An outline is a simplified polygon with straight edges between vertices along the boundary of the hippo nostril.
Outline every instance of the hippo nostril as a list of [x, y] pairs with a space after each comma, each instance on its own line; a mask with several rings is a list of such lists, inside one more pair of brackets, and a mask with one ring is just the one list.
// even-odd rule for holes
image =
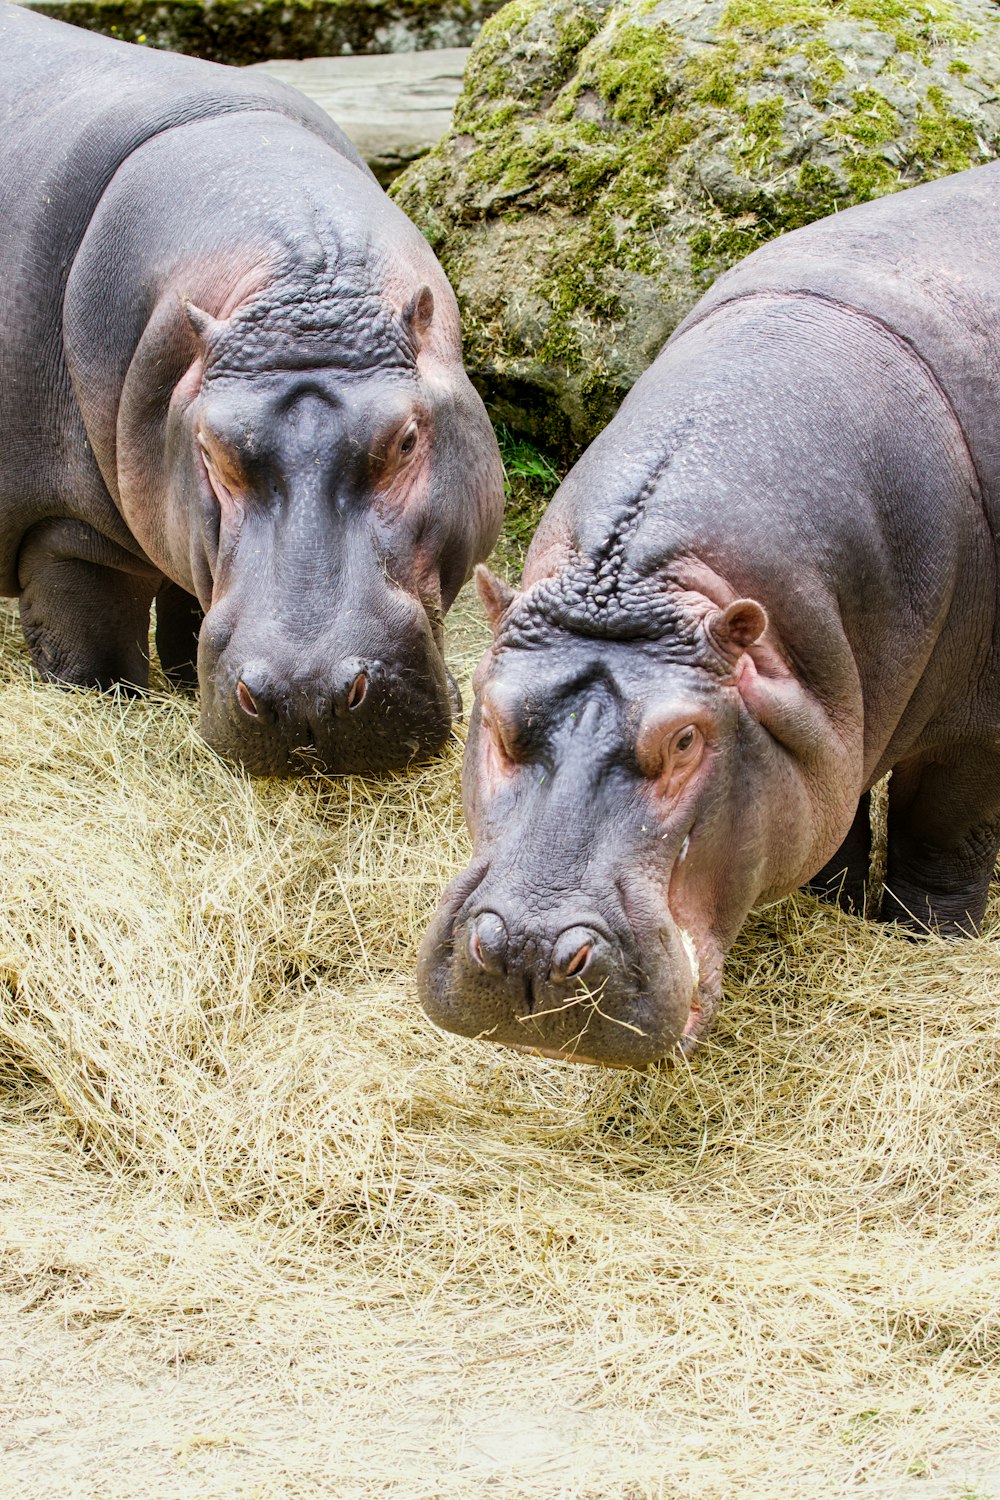
[[550, 973], [550, 981], [557, 984], [581, 977], [590, 967], [595, 955], [595, 950], [600, 944], [599, 934], [586, 927], [577, 926], [562, 933], [554, 945]]
[[478, 915], [472, 922], [469, 940], [469, 950], [474, 963], [485, 972], [497, 975], [505, 973], [508, 944], [508, 934], [504, 922], [496, 913], [485, 912]]
[[348, 709], [354, 709], [362, 703], [366, 695], [368, 687], [368, 678], [365, 672], [361, 671], [355, 677], [350, 687], [346, 700]]
[[259, 711], [253, 696], [242, 680], [239, 680], [236, 687], [236, 696], [240, 707], [244, 713], [253, 718], [259, 717]]
[[566, 968], [565, 973], [568, 978], [582, 974], [588, 965], [592, 951], [592, 944], [584, 943], [577, 951]]

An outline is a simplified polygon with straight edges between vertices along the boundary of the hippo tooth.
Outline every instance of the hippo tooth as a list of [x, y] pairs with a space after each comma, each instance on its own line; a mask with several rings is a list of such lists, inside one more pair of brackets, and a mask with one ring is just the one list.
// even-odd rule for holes
[[697, 989], [700, 976], [700, 970], [697, 950], [694, 940], [685, 929], [678, 927], [680, 938], [690, 965], [692, 976], [693, 987]]

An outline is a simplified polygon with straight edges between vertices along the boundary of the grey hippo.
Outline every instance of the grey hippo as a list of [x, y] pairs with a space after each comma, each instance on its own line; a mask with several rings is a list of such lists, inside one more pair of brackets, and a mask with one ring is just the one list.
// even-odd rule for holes
[[0, 3], [0, 593], [16, 597], [34, 664], [47, 678], [74, 684], [145, 686], [150, 612], [155, 600], [157, 652], [168, 676], [200, 687], [203, 734], [214, 747], [258, 773], [282, 773], [310, 761], [334, 773], [390, 769], [438, 749], [450, 731], [454, 695], [442, 654], [442, 619], [476, 561], [487, 555], [500, 525], [503, 477], [486, 411], [462, 369], [457, 303], [428, 244], [386, 196], [344, 134], [306, 98], [262, 76], [112, 41]]
[[883, 918], [959, 936], [980, 924], [1000, 841], [1000, 635], [997, 610], [1000, 525], [1000, 164], [992, 164], [848, 210], [771, 242], [719, 279], [679, 328], [556, 493], [534, 539], [517, 593], [482, 572], [479, 582], [495, 635], [475, 678], [477, 696], [464, 770], [464, 802], [474, 841], [472, 863], [451, 885], [422, 946], [418, 981], [425, 1010], [446, 1029], [581, 1060], [638, 1067], [691, 1048], [708, 1031], [719, 1002], [724, 958], [750, 909], [810, 882], [860, 912], [870, 894], [869, 788], [891, 770]]

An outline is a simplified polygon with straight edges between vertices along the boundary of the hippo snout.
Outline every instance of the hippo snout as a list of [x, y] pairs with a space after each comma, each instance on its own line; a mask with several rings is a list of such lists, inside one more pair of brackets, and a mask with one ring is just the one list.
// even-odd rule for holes
[[[456, 912], [448, 893], [422, 945], [418, 962], [418, 988], [425, 1013], [443, 1029], [574, 1060], [641, 1068], [671, 1052], [683, 1036], [695, 999], [698, 982], [683, 942], [675, 932], [665, 932], [658, 944], [641, 944], [622, 910], [610, 917], [581, 900], [546, 910], [532, 920], [478, 887]], [[660, 955], [650, 965], [648, 952]]]
[[297, 717], [320, 722], [331, 714], [341, 716], [362, 706], [372, 680], [384, 676], [385, 668], [381, 662], [367, 663], [354, 659], [335, 666], [322, 681], [283, 681], [262, 662], [250, 662], [236, 672], [235, 700], [238, 707], [248, 718], [278, 721]]
[[256, 774], [282, 774], [312, 762], [330, 773], [344, 774], [394, 770], [438, 752], [448, 737], [452, 721], [452, 699], [443, 662], [428, 653], [418, 667], [389, 662], [376, 657], [349, 656], [335, 660], [331, 666], [307, 665], [296, 672], [260, 655], [247, 658], [227, 651], [215, 665], [208, 683], [202, 689], [202, 731], [206, 739], [222, 753]]

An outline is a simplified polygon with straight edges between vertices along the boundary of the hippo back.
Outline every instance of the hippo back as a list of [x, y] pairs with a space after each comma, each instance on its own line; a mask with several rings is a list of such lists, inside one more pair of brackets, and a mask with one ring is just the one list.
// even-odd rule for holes
[[726, 306], [753, 296], [790, 293], [822, 299], [857, 312], [890, 329], [924, 365], [943, 392], [961, 426], [976, 469], [993, 534], [1000, 540], [1000, 299], [1000, 163], [992, 163], [844, 211], [793, 232], [761, 248], [717, 280], [675, 332], [670, 342]]
[[121, 164], [145, 142], [186, 124], [244, 112], [270, 111], [298, 122], [371, 177], [357, 151], [326, 114], [296, 92], [268, 78], [182, 56], [130, 46], [0, 3], [0, 431], [0, 497], [5, 518], [0, 524], [0, 593], [17, 593], [12, 547], [34, 514], [45, 513], [57, 487], [66, 507], [92, 518], [100, 510], [103, 530], [130, 551], [137, 548], [109, 504], [77, 410], [62, 350], [62, 311], [67, 277], [96, 207]]

